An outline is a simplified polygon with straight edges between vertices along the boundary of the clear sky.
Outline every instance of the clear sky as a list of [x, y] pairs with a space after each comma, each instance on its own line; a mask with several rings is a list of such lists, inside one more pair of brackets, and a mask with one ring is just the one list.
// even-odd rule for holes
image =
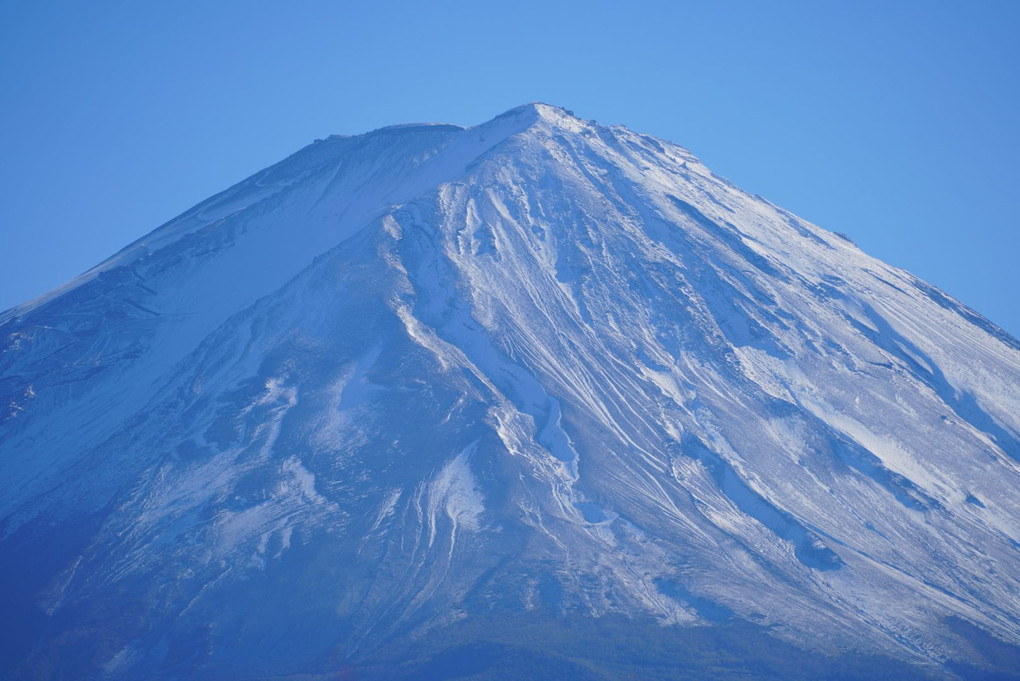
[[478, 124], [518, 104], [538, 100], [572, 109], [579, 115], [665, 138], [687, 147], [718, 173], [821, 226], [846, 233], [868, 252], [930, 281], [1020, 336], [1018, 202], [1020, 190], [1020, 2], [712, 1], [462, 1], [400, 2], [179, 0], [169, 3], [0, 0], [0, 310], [61, 284], [196, 203], [313, 141], [333, 133], [354, 134], [393, 123], [423, 121]]

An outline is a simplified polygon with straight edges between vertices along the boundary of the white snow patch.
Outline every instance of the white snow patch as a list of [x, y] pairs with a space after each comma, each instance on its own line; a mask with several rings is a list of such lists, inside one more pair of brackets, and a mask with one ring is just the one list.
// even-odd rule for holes
[[469, 464], [470, 457], [474, 450], [474, 444], [453, 458], [433, 479], [429, 486], [427, 511], [430, 534], [429, 546], [433, 545], [437, 532], [437, 522], [439, 514], [443, 512], [452, 524], [450, 553], [452, 554], [459, 529], [478, 530], [480, 526], [480, 519], [484, 509], [484, 498], [477, 486]]

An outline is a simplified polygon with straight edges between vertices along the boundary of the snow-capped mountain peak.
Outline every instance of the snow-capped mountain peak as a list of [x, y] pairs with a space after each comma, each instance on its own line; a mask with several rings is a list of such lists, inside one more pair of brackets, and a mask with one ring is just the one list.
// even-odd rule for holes
[[319, 141], [163, 225], [62, 289], [0, 315], [0, 474], [6, 485], [0, 508], [6, 600], [29, 624], [3, 663], [28, 675], [68, 659], [67, 676], [210, 678], [269, 669], [275, 674], [318, 673], [369, 663], [394, 641], [439, 637], [489, 617], [647, 619], [678, 630], [748, 621], [790, 644], [827, 653], [857, 651], [925, 665], [985, 664], [973, 635], [1020, 642], [1020, 419], [1020, 347], [1014, 339], [933, 287], [717, 176], [681, 147], [618, 127], [605, 127], [549, 105], [533, 102], [472, 128], [423, 123]]

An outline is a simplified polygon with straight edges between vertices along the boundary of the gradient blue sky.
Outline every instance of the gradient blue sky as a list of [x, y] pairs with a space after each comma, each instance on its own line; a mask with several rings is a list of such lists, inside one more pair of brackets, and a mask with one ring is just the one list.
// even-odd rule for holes
[[199, 201], [319, 138], [334, 133], [352, 134], [399, 122], [428, 121], [477, 124], [523, 102], [540, 100], [570, 108], [583, 117], [628, 127], [685, 145], [719, 174], [822, 226], [848, 234], [867, 251], [934, 283], [1020, 336], [1018, 201], [1020, 194], [1020, 2], [575, 2], [323, 2], [32, 2], [0, 1], [0, 310], [62, 283]]

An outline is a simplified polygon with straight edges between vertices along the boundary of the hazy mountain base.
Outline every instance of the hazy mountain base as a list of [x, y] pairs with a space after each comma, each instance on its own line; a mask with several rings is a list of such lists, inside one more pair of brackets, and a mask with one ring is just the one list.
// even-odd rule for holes
[[[969, 681], [1007, 681], [1020, 679], [1020, 648], [1005, 644], [961, 623], [958, 631], [986, 661], [982, 665], [949, 663], [943, 668], [923, 668], [883, 656], [850, 653], [831, 655], [810, 651], [771, 636], [764, 628], [745, 622], [695, 627], [663, 626], [650, 619], [628, 619], [618, 614], [596, 619], [588, 617], [569, 618], [527, 614], [476, 617], [454, 626], [412, 639], [402, 639], [356, 659], [353, 663], [342, 660], [343, 650], [336, 650], [332, 659], [309, 664], [306, 668], [267, 668], [263, 673], [237, 675], [218, 664], [209, 665], [208, 650], [196, 639], [196, 648], [183, 641], [176, 642], [177, 653], [165, 659], [163, 668], [146, 670], [147, 679], [217, 679], [228, 678], [270, 681], [377, 681], [402, 679], [409, 681], [483, 680], [574, 681], [684, 681], [752, 679], [759, 681], [858, 681], [929, 681], [957, 677]], [[90, 648], [97, 641], [92, 632], [80, 631], [77, 642], [73, 632], [54, 643], [61, 653], [57, 658], [34, 654], [19, 669], [14, 679], [61, 679], [101, 651]]]
[[[136, 666], [134, 671], [152, 679], [261, 679], [266, 681], [385, 680], [432, 681], [501, 679], [605, 681], [614, 680], [706, 680], [753, 679], [757, 681], [873, 680], [920, 681], [961, 678], [967, 681], [1020, 681], [1020, 647], [1007, 644], [960, 619], [948, 618], [946, 624], [973, 654], [969, 663], [949, 661], [943, 667], [915, 665], [885, 656], [851, 652], [830, 655], [806, 649], [770, 635], [768, 628], [735, 618], [722, 607], [704, 603], [702, 608], [714, 612], [715, 623], [703, 626], [664, 626], [652, 618], [570, 616], [546, 611], [482, 613], [448, 626], [434, 628], [422, 634], [397, 636], [377, 648], [350, 650], [339, 643], [323, 658], [321, 642], [329, 637], [330, 623], [310, 612], [303, 638], [319, 655], [303, 655], [281, 650], [278, 644], [292, 636], [290, 623], [280, 623], [276, 641], [264, 641], [261, 650], [250, 649], [251, 659], [241, 661], [214, 652], [213, 624], [166, 638], [157, 647], [162, 653]], [[124, 611], [117, 599], [88, 604], [89, 613], [73, 607], [49, 616], [38, 609], [30, 587], [20, 600], [5, 599], [0, 605], [5, 615], [0, 644], [0, 668], [13, 670], [13, 679], [73, 679], [89, 668], [101, 676], [120, 648], [141, 630], [138, 612]], [[39, 564], [33, 567], [0, 556], [0, 578], [38, 588]], [[81, 527], [60, 534], [63, 540], [50, 544], [50, 558], [57, 562], [87, 534], [88, 520]], [[17, 533], [39, 551], [32, 526]], [[258, 598], [253, 598], [249, 610], [259, 610]], [[48, 642], [28, 654], [39, 641]]]
[[[887, 657], [849, 653], [830, 656], [812, 652], [772, 637], [764, 628], [742, 621], [710, 626], [663, 626], [649, 618], [630, 619], [616, 615], [597, 618], [546, 617], [532, 613], [475, 618], [419, 640], [399, 642], [381, 649], [346, 673], [350, 679], [408, 679], [416, 681], [439, 681], [449, 679], [484, 679], [657, 680], [746, 679], [786, 681], [829, 679], [918, 681], [945, 677], [945, 670], [924, 669]], [[980, 631], [960, 628], [958, 634], [978, 637], [974, 646], [985, 656], [987, 666], [953, 665], [952, 670], [967, 680], [1020, 679], [1020, 674], [1011, 672], [1020, 660], [1020, 649], [987, 639]]]

